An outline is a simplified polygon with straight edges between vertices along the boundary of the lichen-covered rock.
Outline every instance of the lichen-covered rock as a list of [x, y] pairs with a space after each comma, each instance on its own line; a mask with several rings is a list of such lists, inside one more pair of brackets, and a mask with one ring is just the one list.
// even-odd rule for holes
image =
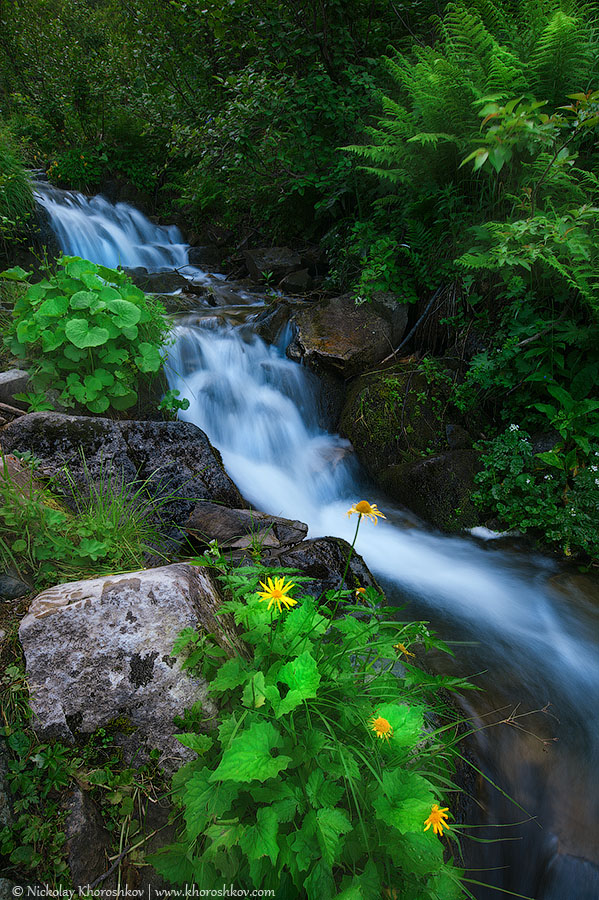
[[352, 589], [360, 587], [378, 587], [377, 583], [361, 556], [356, 553], [352, 553], [350, 544], [341, 538], [323, 537], [303, 541], [294, 547], [281, 551], [273, 551], [271, 557], [276, 564], [299, 569], [303, 575], [311, 580], [302, 584], [302, 591], [317, 597], [328, 590], [340, 588], [349, 555], [351, 553], [351, 559], [345, 580], [345, 587]]
[[43, 462], [44, 473], [58, 478], [59, 483], [64, 483], [64, 466], [68, 467], [70, 478], [84, 494], [88, 493], [90, 480], [97, 485], [105, 485], [111, 479], [113, 488], [119, 491], [121, 482], [132, 494], [144, 483], [144, 494], [160, 500], [160, 516], [169, 526], [168, 532], [173, 539], [184, 526], [197, 500], [204, 499], [239, 508], [246, 505], [238, 490], [224, 469], [220, 455], [202, 431], [191, 423], [170, 422], [118, 421], [103, 418], [81, 417], [49, 412], [37, 412], [22, 417], [6, 425], [0, 432], [0, 441], [5, 452], [30, 451]]
[[163, 752], [162, 764], [173, 770], [192, 755], [175, 740], [173, 718], [200, 700], [205, 713], [206, 729], [213, 726], [216, 710], [207, 693], [206, 683], [182, 670], [182, 659], [173, 654], [174, 641], [184, 628], [199, 628], [216, 635], [222, 647], [232, 655], [239, 646], [233, 628], [215, 615], [221, 599], [216, 584], [204, 569], [183, 563], [159, 568], [59, 585], [37, 595], [21, 624], [19, 633], [24, 652], [36, 732], [71, 742], [78, 733], [89, 734], [118, 720], [125, 723], [127, 732], [120, 742], [129, 754], [145, 752], [155, 747]]
[[303, 540], [307, 534], [308, 526], [300, 521], [287, 519], [248, 509], [232, 509], [206, 502], [200, 502], [195, 507], [187, 524], [188, 535], [206, 542], [217, 540], [220, 548], [235, 549], [245, 549], [252, 546], [266, 548], [289, 546]]
[[479, 515], [470, 498], [475, 486], [474, 478], [480, 467], [479, 455], [475, 450], [457, 449], [426, 458], [409, 460], [400, 464], [387, 467], [380, 475], [380, 484], [396, 500], [410, 509], [423, 519], [443, 531], [456, 531], [476, 526], [479, 522]]
[[[295, 314], [296, 337], [288, 352], [291, 358], [301, 359], [305, 364], [317, 370], [329, 370], [348, 378], [367, 370], [387, 356], [393, 349], [402, 331], [398, 320], [392, 321], [392, 313], [383, 306], [376, 308], [370, 303], [357, 304], [349, 294], [335, 298], [323, 300], [315, 305], [302, 309]], [[407, 313], [403, 323], [404, 330], [407, 322]]]

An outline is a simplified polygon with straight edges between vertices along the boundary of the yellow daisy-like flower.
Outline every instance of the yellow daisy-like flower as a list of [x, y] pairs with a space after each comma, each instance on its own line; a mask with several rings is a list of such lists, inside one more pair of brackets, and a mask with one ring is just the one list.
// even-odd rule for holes
[[355, 589], [355, 596], [358, 598], [366, 593], [366, 588], [363, 587], [359, 587]]
[[260, 582], [261, 587], [265, 588], [263, 592], [258, 592], [261, 602], [268, 599], [268, 611], [274, 605], [280, 614], [284, 605], [287, 610], [298, 603], [296, 600], [287, 595], [290, 590], [296, 586], [291, 582], [285, 583], [285, 579], [282, 577], [273, 579], [267, 577], [267, 584]]
[[393, 647], [396, 651], [401, 653], [407, 657], [415, 657], [415, 654], [410, 651], [406, 648], [405, 644], [399, 642], [395, 644], [394, 643]]
[[443, 828], [449, 829], [450, 827], [446, 821], [448, 817], [447, 814], [449, 808], [440, 808], [436, 803], [432, 807], [430, 815], [424, 822], [424, 831], [427, 831], [432, 825], [434, 833], [439, 836], [443, 836]]
[[365, 517], [373, 520], [376, 526], [378, 518], [386, 518], [386, 516], [379, 511], [376, 504], [370, 504], [367, 500], [362, 500], [355, 504], [347, 513], [348, 517], [355, 513], [361, 517], [359, 518]]
[[381, 740], [386, 740], [388, 741], [393, 734], [393, 729], [388, 720], [382, 717], [372, 716], [370, 724], [371, 728]]

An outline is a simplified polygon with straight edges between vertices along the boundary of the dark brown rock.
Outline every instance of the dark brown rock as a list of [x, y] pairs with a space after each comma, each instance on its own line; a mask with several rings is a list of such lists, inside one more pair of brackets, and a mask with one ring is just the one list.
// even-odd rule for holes
[[220, 272], [222, 265], [222, 253], [217, 246], [203, 245], [190, 247], [188, 254], [188, 258], [189, 264], [209, 272]]
[[462, 449], [449, 451], [433, 457], [413, 460], [390, 466], [380, 473], [380, 483], [391, 496], [431, 524], [444, 531], [453, 531], [476, 526], [479, 522], [479, 516], [470, 499], [475, 486], [474, 477], [481, 467], [477, 451]]
[[160, 518], [167, 524], [166, 531], [173, 538], [184, 527], [197, 500], [206, 499], [237, 508], [245, 505], [240, 493], [225, 471], [220, 455], [202, 431], [193, 424], [180, 422], [117, 421], [103, 418], [79, 417], [50, 412], [38, 412], [24, 416], [5, 426], [0, 433], [0, 441], [5, 452], [28, 450], [43, 461], [45, 473], [56, 476], [64, 486], [64, 465], [68, 466], [70, 477], [79, 491], [88, 492], [90, 480], [99, 490], [118, 490], [121, 484], [133, 493], [143, 485], [143, 493], [160, 503]]
[[[348, 542], [340, 538], [324, 537], [304, 541], [296, 546], [282, 552], [274, 551], [270, 557], [282, 566], [300, 569], [302, 575], [309, 577], [310, 581], [302, 585], [302, 592], [318, 597], [328, 590], [340, 588], [351, 547]], [[350, 589], [372, 586], [378, 588], [377, 583], [360, 555], [353, 552], [344, 585]]]
[[247, 509], [232, 509], [206, 502], [200, 502], [195, 507], [187, 524], [187, 532], [205, 543], [216, 539], [221, 548], [240, 549], [251, 547], [270, 548], [288, 546], [302, 541], [307, 534], [308, 526], [300, 521], [286, 519]]
[[357, 305], [350, 295], [339, 297], [323, 300], [313, 306], [304, 308], [296, 313], [294, 320], [297, 329], [295, 342], [289, 353], [291, 358], [301, 358], [305, 364], [317, 370], [323, 369], [335, 372], [346, 379], [367, 370], [387, 356], [393, 349], [394, 328], [391, 323], [369, 304]]
[[162, 272], [154, 273], [148, 272], [144, 267], [138, 267], [125, 270], [139, 288], [145, 292], [149, 293], [164, 294], [169, 294], [179, 290], [187, 290], [189, 287], [189, 280], [177, 272]]
[[90, 884], [107, 871], [109, 867], [108, 854], [111, 842], [110, 834], [104, 825], [101, 814], [90, 796], [78, 788], [63, 794], [62, 804], [67, 814], [64, 827], [66, 856], [74, 888]]
[[307, 269], [301, 269], [291, 273], [283, 278], [279, 283], [279, 288], [283, 291], [292, 293], [303, 293], [311, 289], [312, 285], [312, 280]]
[[285, 276], [301, 268], [301, 258], [298, 254], [286, 247], [276, 248], [259, 248], [244, 251], [244, 257], [250, 277], [257, 282], [263, 282], [270, 272], [273, 281], [277, 283]]

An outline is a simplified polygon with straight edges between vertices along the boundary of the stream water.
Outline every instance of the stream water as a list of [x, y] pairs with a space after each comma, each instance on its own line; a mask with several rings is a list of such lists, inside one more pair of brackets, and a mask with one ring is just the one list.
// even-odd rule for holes
[[[467, 536], [451, 537], [430, 531], [366, 485], [347, 441], [322, 429], [317, 412], [319, 387], [315, 377], [285, 357], [286, 333], [271, 347], [251, 332], [251, 317], [264, 301], [244, 294], [249, 313], [243, 326], [227, 323], [226, 307], [216, 310], [198, 304], [198, 312], [177, 320], [167, 366], [169, 383], [191, 402], [182, 417], [198, 425], [221, 451], [227, 470], [245, 497], [261, 510], [308, 522], [311, 536], [334, 535], [352, 539], [355, 524], [347, 519], [346, 510], [364, 495], [387, 513], [387, 520], [361, 527], [357, 549], [394, 601], [410, 618], [427, 619], [443, 638], [454, 643], [455, 656], [431, 660], [440, 672], [468, 676], [485, 691], [469, 694], [460, 701], [478, 728], [477, 755], [485, 772], [498, 787], [480, 779], [470, 819], [477, 842], [464, 841], [465, 859], [471, 877], [489, 886], [472, 888], [480, 900], [511, 893], [540, 900], [596, 900], [599, 896], [599, 639], [599, 584], [593, 577], [561, 568], [554, 562], [523, 549]], [[177, 228], [155, 225], [130, 206], [38, 186], [38, 202], [46, 208], [62, 250], [107, 265], [144, 266], [150, 271], [184, 270], [194, 280], [209, 283], [214, 277], [188, 265], [187, 248]]]

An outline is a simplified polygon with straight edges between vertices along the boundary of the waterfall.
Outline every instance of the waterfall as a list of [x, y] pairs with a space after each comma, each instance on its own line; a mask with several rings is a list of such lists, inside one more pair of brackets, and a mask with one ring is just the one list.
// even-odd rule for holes
[[[530, 815], [539, 817], [518, 826], [478, 833], [497, 844], [475, 844], [469, 862], [474, 867], [490, 866], [479, 877], [500, 890], [476, 888], [480, 900], [498, 896], [504, 890], [545, 900], [594, 900], [599, 894], [599, 849], [597, 842], [599, 727], [598, 585], [595, 578], [561, 570], [558, 563], [533, 553], [515, 552], [470, 536], [447, 536], [428, 530], [365, 483], [347, 441], [322, 429], [317, 412], [319, 385], [311, 374], [285, 357], [284, 341], [269, 347], [256, 336], [214, 318], [176, 323], [167, 368], [168, 383], [191, 402], [181, 416], [202, 428], [221, 452], [228, 471], [243, 495], [260, 510], [308, 522], [311, 536], [335, 535], [352, 540], [356, 522], [345, 515], [352, 504], [364, 497], [377, 503], [388, 519], [361, 525], [356, 549], [384, 583], [391, 601], [408, 608], [406, 617], [429, 619], [433, 628], [457, 645], [455, 662], [443, 654], [439, 668], [469, 677], [486, 691], [462, 700], [475, 722], [480, 725], [479, 746], [489, 772], [526, 812], [505, 801], [502, 792], [487, 788], [488, 821], [518, 822]], [[47, 210], [63, 251], [109, 265], [143, 266], [157, 272], [187, 265], [187, 249], [177, 229], [154, 225], [132, 207], [43, 187], [37, 199]], [[483, 729], [492, 711], [507, 724], [488, 732]], [[524, 716], [550, 704], [547, 713]], [[196, 269], [193, 278], [210, 277]]]

